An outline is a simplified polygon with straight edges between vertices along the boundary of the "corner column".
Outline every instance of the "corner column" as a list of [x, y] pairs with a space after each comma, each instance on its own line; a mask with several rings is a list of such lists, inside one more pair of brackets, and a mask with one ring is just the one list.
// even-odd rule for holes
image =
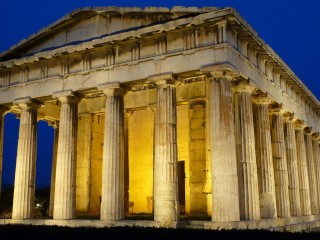
[[287, 113], [284, 116], [284, 134], [286, 151], [287, 163], [288, 174], [289, 194], [290, 210], [291, 216], [301, 216], [301, 207], [299, 189], [299, 178], [298, 169], [297, 152], [297, 148], [295, 134], [294, 123], [293, 118], [293, 114]]
[[287, 166], [285, 145], [283, 125], [283, 120], [282, 116], [283, 114], [282, 110], [278, 108], [275, 108], [270, 111], [271, 115], [271, 136], [273, 156], [273, 161], [275, 181], [276, 200], [277, 206], [277, 212], [278, 216], [283, 218], [290, 217], [289, 195], [288, 186], [288, 175]]
[[297, 152], [298, 167], [299, 181], [300, 203], [301, 201], [301, 211], [302, 215], [306, 216], [311, 215], [310, 198], [309, 186], [308, 171], [306, 159], [306, 153], [304, 137], [304, 129], [305, 127], [301, 121], [296, 121], [295, 126], [296, 130], [295, 131], [296, 138]]
[[305, 130], [305, 134], [306, 154], [306, 159], [308, 171], [309, 185], [310, 194], [310, 198], [311, 214], [315, 215], [319, 214], [318, 195], [317, 183], [316, 176], [316, 168], [314, 160], [312, 143], [311, 128], [306, 128]]
[[101, 85], [97, 88], [102, 90], [106, 96], [105, 116], [104, 137], [103, 157], [102, 168], [102, 185], [101, 208], [101, 212], [100, 219], [106, 221], [114, 221], [123, 219], [125, 210], [124, 207], [124, 106], [123, 95], [125, 94], [125, 90], [121, 88], [120, 83], [113, 83]]
[[37, 110], [40, 106], [40, 102], [37, 101], [28, 97], [14, 101], [14, 104], [18, 105], [21, 111], [19, 134], [15, 175], [12, 215], [12, 219], [18, 220], [19, 219], [26, 219], [34, 217], [34, 209], [35, 187], [36, 154], [37, 124]]
[[257, 167], [259, 190], [259, 194], [260, 212], [261, 218], [276, 218], [277, 216], [275, 189], [274, 174], [272, 154], [272, 150], [270, 130], [269, 113], [268, 107], [271, 102], [268, 98], [266, 94], [258, 94], [254, 96], [253, 107], [254, 124], [255, 144]]
[[238, 167], [238, 171], [240, 199], [240, 215], [241, 219], [250, 220], [259, 220], [260, 218], [259, 194], [258, 183], [256, 157], [255, 144], [254, 129], [252, 107], [251, 96], [253, 89], [249, 84], [240, 83], [235, 87], [234, 102], [235, 112], [236, 148]]
[[231, 79], [218, 73], [211, 73], [214, 77], [210, 79], [210, 136], [211, 154], [212, 194], [212, 221], [217, 222], [239, 221], [240, 219], [239, 201], [237, 165], [234, 130], [234, 117], [232, 109], [232, 102]]
[[172, 74], [165, 74], [151, 77], [149, 79], [154, 82], [157, 88], [157, 107], [155, 115], [155, 148], [154, 171], [154, 220], [159, 222], [164, 226], [172, 226], [175, 222], [179, 220], [178, 184], [177, 152], [177, 134], [176, 130], [177, 126], [176, 109], [176, 88], [175, 81]]
[[56, 166], [56, 172], [55, 187], [54, 200], [53, 219], [60, 220], [72, 219], [76, 218], [76, 150], [77, 134], [78, 112], [78, 104], [80, 100], [77, 94], [71, 91], [66, 91], [53, 94], [53, 97], [58, 99], [61, 103], [60, 118], [57, 159]]
[[2, 183], [2, 172], [3, 154], [3, 147], [4, 129], [4, 115], [7, 109], [5, 107], [1, 106], [0, 107], [0, 199], [1, 201], [1, 197], [2, 187], [1, 189]]

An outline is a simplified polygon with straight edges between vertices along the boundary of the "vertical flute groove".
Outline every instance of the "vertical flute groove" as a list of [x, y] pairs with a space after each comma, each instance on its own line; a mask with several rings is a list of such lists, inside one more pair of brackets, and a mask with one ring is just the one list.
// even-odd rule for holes
[[298, 168], [299, 180], [299, 187], [301, 206], [301, 211], [303, 216], [311, 215], [310, 199], [309, 186], [308, 172], [306, 160], [306, 153], [304, 137], [303, 129], [300, 128], [295, 130], [296, 137], [297, 151]]
[[170, 226], [173, 222], [178, 220], [179, 216], [178, 194], [177, 161], [176, 122], [176, 90], [175, 85], [167, 84], [157, 86], [157, 108], [155, 116], [155, 149], [154, 172], [154, 220], [162, 223], [162, 224]]
[[212, 190], [212, 221], [219, 222], [240, 221], [239, 198], [238, 186], [237, 165], [234, 131], [234, 119], [232, 107], [232, 102], [231, 81], [226, 79], [212, 79], [210, 85], [210, 121], [211, 125], [210, 129], [211, 149], [211, 154]]
[[259, 191], [260, 213], [262, 218], [275, 218], [277, 217], [275, 189], [274, 175], [272, 154], [272, 150], [269, 119], [268, 104], [264, 102], [258, 102], [253, 104], [253, 108], [255, 132], [255, 136], [257, 164]]
[[34, 217], [35, 178], [36, 156], [36, 146], [37, 124], [37, 109], [41, 106], [34, 103], [30, 99], [20, 104], [21, 112], [19, 135], [17, 154], [16, 168], [15, 175], [14, 192], [12, 214], [12, 219], [25, 219]]
[[240, 215], [241, 219], [252, 220], [260, 220], [259, 192], [258, 191], [258, 183], [256, 159], [255, 147], [254, 130], [252, 109], [251, 96], [251, 91], [241, 90], [235, 93], [235, 118], [236, 140], [236, 149], [238, 165], [238, 175], [240, 198]]
[[275, 112], [271, 114], [271, 137], [272, 141], [273, 161], [275, 180], [276, 199], [277, 205], [277, 211], [278, 217], [286, 218], [291, 216], [290, 214], [288, 182], [288, 176], [286, 156], [284, 137], [283, 124], [282, 114]]
[[100, 219], [106, 221], [114, 221], [124, 219], [124, 109], [123, 96], [124, 92], [120, 87], [115, 89], [105, 89], [106, 99], [105, 115], [104, 138], [103, 159], [102, 166], [102, 191], [101, 214]]
[[61, 104], [60, 115], [60, 119], [57, 156], [54, 200], [53, 219], [74, 219], [76, 216], [76, 179], [76, 145], [77, 137], [78, 107], [78, 103], [80, 99], [71, 95], [59, 97]]
[[314, 215], [318, 214], [319, 212], [317, 184], [315, 168], [315, 164], [314, 160], [312, 142], [311, 135], [307, 133], [305, 135], [306, 155], [306, 159], [308, 171], [309, 187], [310, 194], [310, 198], [311, 214]]
[[294, 125], [293, 121], [286, 121], [284, 124], [284, 134], [286, 147], [286, 151], [288, 174], [289, 193], [290, 209], [291, 216], [301, 216], [301, 207], [299, 189], [299, 179], [298, 168], [297, 153], [296, 151], [297, 147], [296, 143]]

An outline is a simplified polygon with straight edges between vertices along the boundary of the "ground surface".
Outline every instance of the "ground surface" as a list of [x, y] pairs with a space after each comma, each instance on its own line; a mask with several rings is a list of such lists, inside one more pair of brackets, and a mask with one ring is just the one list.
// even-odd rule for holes
[[276, 240], [279, 239], [288, 239], [292, 240], [297, 239], [320, 239], [320, 232], [316, 231], [309, 231], [297, 233], [279, 232], [263, 230], [219, 230], [181, 229], [140, 228], [136, 227], [122, 227], [100, 228], [73, 228], [67, 227], [45, 226], [10, 225], [2, 225], [0, 228], [0, 233], [1, 239], [39, 239], [44, 240], [54, 239], [58, 240], [81, 239], [106, 239], [127, 240], [125, 239], [140, 240], [148, 239], [155, 240], [178, 240], [195, 239], [200, 240], [233, 239], [242, 239], [246, 240], [255, 239], [253, 240], [268, 239]]

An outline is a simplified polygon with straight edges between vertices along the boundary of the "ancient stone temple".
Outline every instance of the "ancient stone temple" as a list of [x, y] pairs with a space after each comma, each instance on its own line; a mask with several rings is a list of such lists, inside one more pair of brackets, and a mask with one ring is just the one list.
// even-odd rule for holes
[[[76, 10], [14, 46], [0, 55], [0, 127], [5, 113], [15, 113], [20, 119], [20, 125], [15, 178], [12, 220], [1, 220], [2, 223], [23, 222], [42, 224], [77, 224], [82, 225], [135, 224], [159, 226], [175, 226], [192, 223], [184, 219], [206, 219], [197, 223], [207, 228], [238, 227], [263, 228], [298, 225], [312, 227], [320, 225], [319, 205], [320, 201], [320, 103], [295, 74], [233, 8], [159, 7], [101, 7]], [[47, 121], [55, 129], [54, 154], [52, 163], [50, 219], [34, 219], [37, 120]], [[152, 220], [138, 221], [141, 215], [150, 215]]]

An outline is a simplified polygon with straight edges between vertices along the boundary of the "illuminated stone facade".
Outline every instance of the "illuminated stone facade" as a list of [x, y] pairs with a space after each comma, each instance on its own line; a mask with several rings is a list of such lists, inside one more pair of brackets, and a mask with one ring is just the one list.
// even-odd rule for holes
[[[319, 154], [320, 104], [302, 82], [234, 9], [175, 7], [171, 9], [158, 7], [131, 8], [103, 7], [76, 10], [0, 55], [0, 84], [1, 144], [3, 140], [3, 115], [10, 112], [20, 117], [20, 125], [12, 222], [33, 218], [35, 178], [36, 119], [49, 122], [55, 129], [54, 154], [52, 164], [50, 215], [54, 220], [42, 220], [46, 224], [71, 224], [77, 218], [101, 218], [100, 225], [127, 223], [131, 216], [153, 215], [152, 224], [163, 226], [176, 226], [187, 218], [208, 217], [203, 225], [208, 228], [227, 227], [276, 227], [309, 222], [318, 223], [319, 216], [320, 166]], [[142, 221], [141, 225], [149, 225]]]

